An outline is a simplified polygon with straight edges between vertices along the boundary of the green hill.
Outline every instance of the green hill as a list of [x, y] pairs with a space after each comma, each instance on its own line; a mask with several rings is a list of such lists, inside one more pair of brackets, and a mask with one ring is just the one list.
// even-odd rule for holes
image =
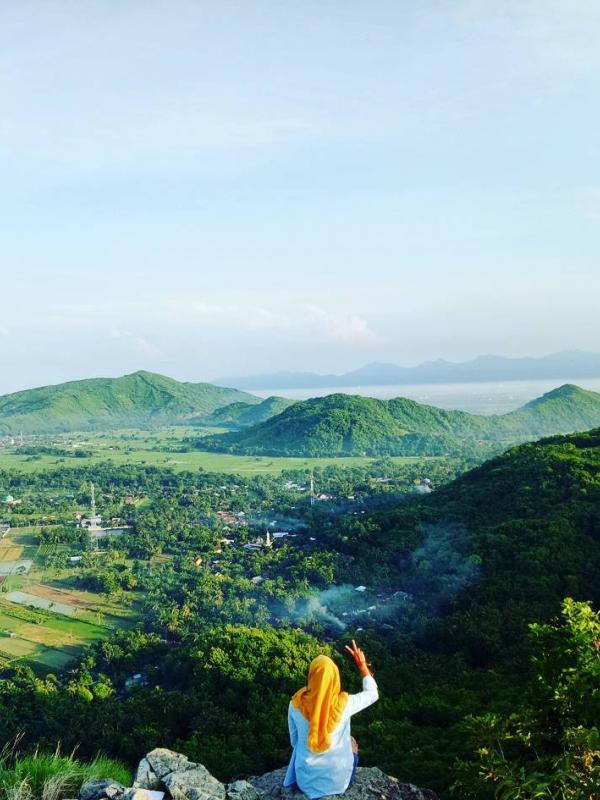
[[[368, 516], [354, 523], [350, 553], [373, 582], [378, 581], [378, 568], [388, 580], [390, 565], [397, 565], [396, 581], [405, 588], [431, 597], [433, 589], [417, 570], [415, 583], [408, 585], [405, 554], [423, 539], [423, 523], [449, 530], [458, 525], [465, 532], [465, 549], [475, 557], [480, 571], [476, 579], [465, 583], [465, 591], [459, 591], [445, 609], [447, 616], [442, 637], [447, 647], [460, 649], [475, 665], [523, 657], [527, 622], [548, 619], [559, 611], [562, 599], [567, 596], [600, 604], [600, 427], [587, 432], [553, 437], [517, 446], [490, 460], [418, 502], [417, 507], [405, 504], [390, 512]], [[432, 582], [447, 580], [448, 553], [433, 550], [427, 555]], [[360, 533], [361, 525], [370, 531], [367, 549]]]
[[600, 394], [586, 390], [572, 384], [565, 384], [528, 403], [520, 409], [496, 418], [500, 428], [505, 424], [510, 435], [517, 433], [525, 434], [530, 438], [590, 429], [600, 424], [599, 415]]
[[472, 451], [485, 455], [506, 446], [541, 436], [572, 432], [600, 425], [600, 394], [565, 384], [509, 414], [485, 417], [460, 411], [444, 410], [404, 398], [398, 398], [386, 401], [356, 396], [337, 394], [296, 403], [272, 418], [244, 430], [202, 439], [202, 449], [253, 455], [328, 456], [369, 455], [436, 455]]
[[295, 401], [277, 396], [271, 396], [259, 403], [235, 402], [217, 409], [211, 414], [201, 420], [202, 425], [214, 427], [226, 427], [234, 429], [244, 428], [261, 423], [279, 414], [295, 403]]
[[211, 413], [221, 406], [236, 402], [251, 404], [260, 400], [244, 392], [203, 383], [184, 383], [153, 373], [141, 371], [118, 378], [95, 378], [26, 390], [0, 397], [0, 434], [56, 432], [108, 429], [189, 422], [194, 419]]

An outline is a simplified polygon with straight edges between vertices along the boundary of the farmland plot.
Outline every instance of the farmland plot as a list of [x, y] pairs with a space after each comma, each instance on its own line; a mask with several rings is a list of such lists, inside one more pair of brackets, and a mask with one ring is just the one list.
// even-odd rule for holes
[[0, 562], [0, 576], [17, 575], [26, 575], [31, 569], [34, 561], [27, 559], [21, 559], [23, 560], [11, 561], [5, 560]]
[[7, 594], [5, 598], [11, 602], [30, 607], [38, 608], [55, 613], [67, 616], [72, 616], [76, 614], [78, 610], [76, 606], [70, 605], [65, 603], [57, 602], [27, 592], [19, 591], [15, 591]]

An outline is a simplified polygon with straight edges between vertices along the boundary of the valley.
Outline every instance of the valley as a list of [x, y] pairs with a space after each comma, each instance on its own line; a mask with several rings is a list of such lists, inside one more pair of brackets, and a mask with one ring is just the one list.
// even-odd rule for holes
[[100, 749], [131, 764], [156, 742], [177, 747], [224, 779], [275, 768], [286, 758], [285, 727], [274, 728], [314, 654], [325, 652], [337, 657], [347, 686], [354, 680], [340, 653], [356, 637], [373, 658], [384, 702], [355, 722], [365, 759], [389, 772], [433, 788], [446, 800], [454, 780], [488, 800], [477, 776], [477, 730], [488, 731], [488, 715], [521, 708], [532, 673], [532, 631], [575, 603], [573, 613], [594, 615], [600, 582], [600, 441], [597, 430], [536, 439], [544, 434], [592, 427], [600, 412], [599, 395], [565, 385], [509, 414], [486, 417], [444, 410], [398, 398], [386, 402], [338, 394], [303, 402], [227, 400], [213, 410], [161, 426], [162, 400], [145, 406], [142, 427], [90, 424], [93, 429], [4, 433], [0, 438], [0, 709], [9, 736], [21, 736], [25, 748], [59, 741], [92, 760]]
[[[27, 473], [59, 468], [70, 468], [107, 462], [117, 465], [131, 464], [164, 468], [177, 472], [195, 470], [247, 475], [276, 474], [286, 470], [309, 469], [313, 466], [364, 466], [376, 460], [372, 456], [324, 457], [317, 458], [286, 456], [248, 456], [214, 452], [190, 447], [189, 440], [203, 434], [207, 436], [216, 433], [218, 429], [202, 429], [179, 426], [155, 431], [130, 430], [99, 433], [36, 435], [24, 437], [23, 447], [14, 439], [0, 441], [0, 469], [14, 470]], [[397, 456], [394, 461], [418, 461], [418, 456]]]
[[[7, 732], [24, 731], [24, 743], [38, 741], [37, 715], [45, 717], [44, 735], [81, 748], [82, 757], [93, 758], [98, 748], [133, 762], [159, 729], [161, 743], [175, 744], [224, 777], [270, 768], [284, 760], [287, 745], [283, 728], [272, 735], [268, 721], [283, 715], [289, 695], [315, 652], [338, 652], [352, 638], [359, 638], [373, 660], [386, 702], [384, 718], [379, 706], [355, 724], [367, 757], [392, 773], [432, 786], [445, 798], [458, 759], [475, 759], [465, 728], [467, 718], [484, 710], [513, 708], [528, 679], [528, 624], [555, 617], [565, 596], [598, 604], [600, 438], [592, 432], [522, 445], [479, 466], [454, 458], [304, 460], [300, 468], [254, 474], [175, 469], [169, 466], [70, 457], [35, 472], [0, 469], [4, 532], [0, 564], [27, 564], [23, 573], [0, 576], [1, 711], [9, 721]], [[119, 446], [170, 447], [174, 431], [165, 429], [158, 437], [128, 431]], [[84, 440], [92, 451], [100, 441], [113, 448], [120, 436], [96, 434]], [[97, 734], [92, 741], [81, 732], [91, 721]], [[353, 683], [346, 664], [340, 662], [345, 681]], [[222, 737], [237, 747], [222, 749]]]

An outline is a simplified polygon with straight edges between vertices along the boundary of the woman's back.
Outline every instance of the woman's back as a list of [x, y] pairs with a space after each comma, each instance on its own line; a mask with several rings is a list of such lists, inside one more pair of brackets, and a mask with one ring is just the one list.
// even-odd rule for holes
[[288, 710], [288, 725], [293, 752], [283, 786], [296, 784], [312, 800], [327, 795], [340, 794], [346, 791], [354, 773], [355, 759], [352, 747], [350, 725], [351, 717], [378, 700], [378, 691], [376, 682], [369, 672], [364, 655], [353, 642], [352, 653], [363, 676], [363, 691], [353, 696], [340, 691], [339, 672], [332, 660], [322, 655], [313, 661], [309, 674], [308, 685], [294, 696]]

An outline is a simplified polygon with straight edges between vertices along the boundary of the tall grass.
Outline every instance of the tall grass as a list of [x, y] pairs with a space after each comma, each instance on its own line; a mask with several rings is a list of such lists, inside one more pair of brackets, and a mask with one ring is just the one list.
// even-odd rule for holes
[[0, 753], [0, 800], [63, 800], [76, 797], [83, 783], [92, 778], [101, 778], [112, 779], [126, 786], [131, 783], [131, 773], [122, 763], [100, 755], [90, 762], [84, 763], [77, 760], [74, 755], [64, 755], [58, 750], [53, 753], [45, 753], [38, 751], [28, 755], [17, 754], [16, 744], [11, 747], [5, 747]]

